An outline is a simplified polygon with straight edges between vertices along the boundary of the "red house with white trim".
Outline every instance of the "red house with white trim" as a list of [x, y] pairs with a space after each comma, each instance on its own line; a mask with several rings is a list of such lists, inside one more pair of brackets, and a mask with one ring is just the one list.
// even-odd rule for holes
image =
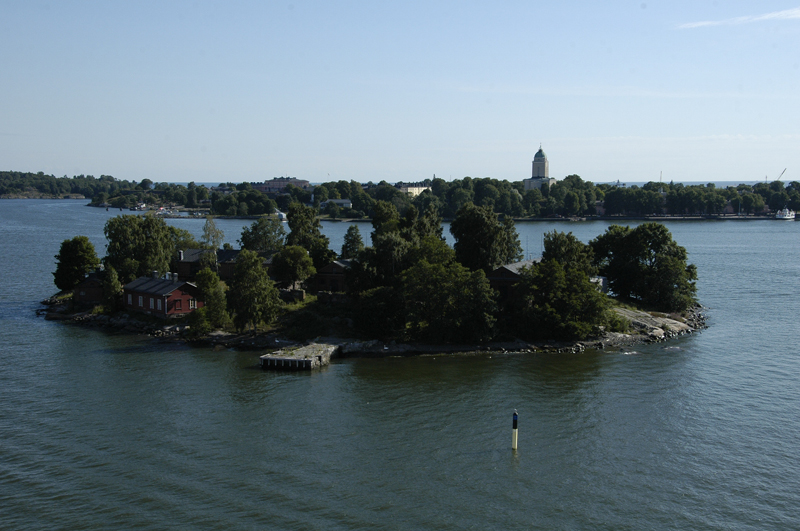
[[185, 316], [195, 310], [204, 306], [200, 289], [192, 283], [178, 280], [178, 274], [168, 273], [165, 278], [158, 278], [155, 274], [151, 277], [141, 277], [125, 285], [123, 289], [123, 302], [125, 309], [137, 311], [163, 318], [176, 318]]

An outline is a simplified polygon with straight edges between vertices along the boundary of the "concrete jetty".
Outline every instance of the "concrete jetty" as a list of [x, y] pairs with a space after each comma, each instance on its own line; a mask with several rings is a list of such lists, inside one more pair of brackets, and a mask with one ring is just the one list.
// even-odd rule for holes
[[263, 370], [309, 370], [316, 369], [329, 364], [331, 357], [338, 351], [338, 346], [329, 344], [312, 344], [291, 349], [284, 349], [260, 356], [260, 365]]

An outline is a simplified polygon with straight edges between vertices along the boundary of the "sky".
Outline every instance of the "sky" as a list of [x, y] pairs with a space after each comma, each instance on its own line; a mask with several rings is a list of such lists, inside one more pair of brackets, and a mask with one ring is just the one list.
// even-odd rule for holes
[[315, 181], [412, 182], [430, 178], [488, 177], [516, 181], [531, 177], [531, 160], [541, 145], [548, 158], [551, 178], [575, 174], [594, 183], [658, 181], [694, 182], [775, 180], [785, 167], [784, 182], [800, 181], [800, 0], [780, 1], [461, 1], [138, 1], [0, 0], [0, 170], [42, 172], [59, 176], [81, 174], [160, 182], [257, 182], [284, 175]]

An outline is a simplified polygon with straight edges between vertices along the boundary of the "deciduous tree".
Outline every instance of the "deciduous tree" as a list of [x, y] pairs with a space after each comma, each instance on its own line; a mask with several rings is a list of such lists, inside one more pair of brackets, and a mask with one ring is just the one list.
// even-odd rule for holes
[[320, 268], [335, 260], [337, 254], [329, 249], [329, 239], [320, 232], [320, 223], [317, 217], [315, 209], [303, 205], [297, 202], [293, 202], [288, 206], [287, 219], [290, 230], [286, 240], [286, 245], [297, 245], [306, 249], [309, 253], [316, 268]]
[[276, 216], [263, 216], [249, 226], [244, 228], [238, 241], [242, 248], [258, 252], [276, 252], [283, 247], [286, 234], [281, 221]]
[[172, 231], [163, 219], [152, 216], [123, 215], [108, 220], [104, 228], [104, 232], [108, 242], [107, 247], [107, 254], [104, 260], [106, 266], [114, 267], [117, 271], [121, 281], [127, 283], [138, 277], [147, 275], [155, 271], [161, 276], [169, 270], [170, 260], [175, 251], [172, 236]]
[[596, 269], [592, 264], [593, 252], [591, 247], [577, 239], [571, 232], [566, 234], [562, 232], [552, 231], [544, 234], [544, 250], [542, 256], [542, 262], [550, 260], [554, 260], [558, 262], [566, 269], [576, 269], [584, 272], [588, 276], [596, 275]]
[[495, 321], [495, 295], [483, 271], [470, 271], [459, 263], [443, 264], [431, 264], [424, 260], [408, 268], [402, 275], [401, 289], [407, 330], [411, 338], [439, 342], [467, 342], [484, 341], [491, 338]]
[[517, 288], [518, 292], [513, 315], [516, 323], [516, 333], [527, 339], [554, 339], [565, 340], [584, 339], [606, 321], [607, 299], [589, 280], [585, 273], [579, 269], [566, 268], [554, 260], [549, 260], [522, 270]]
[[63, 291], [72, 289], [85, 278], [86, 273], [90, 272], [97, 268], [100, 263], [93, 245], [86, 236], [77, 236], [62, 242], [59, 252], [55, 257], [57, 261], [56, 271], [53, 273], [56, 286]]
[[254, 252], [244, 249], [239, 254], [237, 258], [230, 293], [230, 307], [234, 313], [233, 320], [237, 329], [241, 331], [251, 325], [254, 330], [261, 322], [269, 324], [276, 318], [280, 304], [278, 292], [269, 277], [262, 258]]
[[662, 311], [683, 311], [695, 303], [697, 273], [695, 266], [687, 263], [687, 251], [673, 240], [670, 232], [664, 225], [657, 223], [645, 223], [633, 229], [612, 224], [604, 234], [589, 242], [595, 253], [594, 263], [599, 267], [600, 273], [608, 278], [611, 290], [620, 297], [640, 300], [644, 303]]
[[285, 284], [294, 288], [298, 283], [303, 281], [316, 273], [313, 262], [308, 253], [304, 248], [297, 246], [285, 246], [282, 250], [273, 257], [271, 272], [277, 279]]
[[473, 270], [482, 269], [485, 273], [505, 264], [517, 261], [522, 258], [522, 249], [512, 220], [507, 219], [503, 222], [499, 221], [497, 216], [490, 207], [478, 207], [470, 202], [461, 208], [452, 223], [450, 230], [456, 240], [454, 247], [458, 261], [469, 269]]
[[219, 328], [224, 326], [229, 322], [230, 318], [227, 312], [227, 308], [225, 288], [218, 275], [208, 267], [200, 270], [196, 276], [196, 281], [197, 287], [201, 290], [204, 303], [203, 312], [210, 325], [215, 328]]

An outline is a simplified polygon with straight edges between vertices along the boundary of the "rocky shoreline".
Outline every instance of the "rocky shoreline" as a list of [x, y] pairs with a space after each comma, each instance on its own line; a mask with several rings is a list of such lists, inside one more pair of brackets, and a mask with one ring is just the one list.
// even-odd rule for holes
[[529, 342], [520, 340], [491, 342], [484, 344], [431, 344], [388, 342], [377, 340], [365, 340], [337, 337], [321, 337], [308, 341], [293, 341], [272, 333], [268, 334], [232, 333], [216, 331], [199, 338], [188, 337], [190, 327], [185, 324], [172, 324], [140, 319], [135, 315], [120, 313], [113, 315], [95, 314], [90, 311], [72, 313], [54, 297], [41, 302], [46, 307], [36, 311], [49, 320], [57, 320], [110, 331], [149, 336], [160, 340], [175, 341], [222, 350], [228, 349], [270, 352], [279, 349], [313, 343], [327, 343], [338, 347], [338, 357], [376, 357], [445, 354], [466, 354], [482, 352], [535, 353], [575, 353], [590, 349], [626, 348], [633, 345], [660, 342], [696, 332], [707, 327], [704, 308], [699, 305], [689, 311], [685, 318], [616, 307], [615, 311], [630, 322], [630, 333], [607, 332], [601, 337], [569, 342], [549, 341]]

